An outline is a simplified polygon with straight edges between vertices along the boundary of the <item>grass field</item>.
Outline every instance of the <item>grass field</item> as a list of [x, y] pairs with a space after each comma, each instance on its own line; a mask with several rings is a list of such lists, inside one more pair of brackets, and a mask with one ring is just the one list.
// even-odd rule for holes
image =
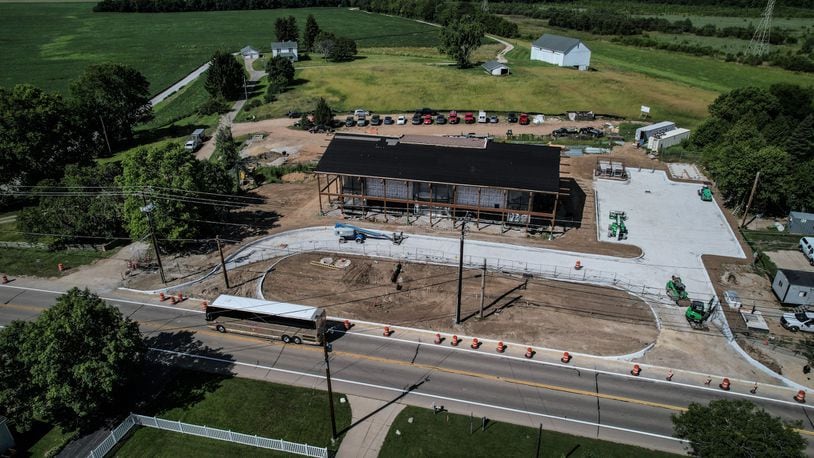
[[89, 264], [99, 259], [106, 258], [114, 255], [117, 250], [102, 252], [90, 250], [52, 251], [30, 248], [10, 248], [0, 247], [0, 272], [9, 274], [10, 276], [25, 275], [44, 277], [51, 277], [58, 276], [57, 264], [62, 263], [68, 269], [65, 273], [70, 273], [72, 269], [82, 265]]
[[[431, 410], [408, 406], [400, 413], [393, 423], [380, 453], [381, 458], [401, 458], [435, 456], [449, 457], [454, 456], [535, 456], [538, 429], [494, 422], [487, 424], [486, 431], [481, 431], [479, 418], [474, 419], [475, 431], [470, 435], [470, 417], [444, 413], [436, 415]], [[565, 457], [578, 458], [587, 457], [620, 458], [633, 456], [640, 458], [671, 457], [675, 455], [617, 443], [585, 438], [543, 430], [541, 456], [554, 458]], [[413, 418], [412, 423], [407, 422], [409, 418]], [[401, 434], [394, 434], [397, 429]]]
[[[709, 16], [695, 15], [690, 14], [686, 15], [674, 14], [660, 14], [650, 15], [639, 15], [639, 16], [654, 17], [658, 17], [672, 21], [676, 21], [690, 19], [694, 26], [698, 27], [709, 24], [713, 24], [720, 28], [729, 27], [742, 27], [757, 26], [760, 21], [760, 17]], [[814, 18], [784, 17], [772, 17], [772, 27], [774, 27], [791, 30], [799, 30], [808, 27], [814, 26]]]
[[131, 65], [141, 71], [151, 83], [151, 93], [157, 93], [179, 79], [208, 59], [219, 48], [235, 51], [248, 44], [267, 51], [274, 38], [273, 24], [276, 17], [294, 15], [301, 30], [308, 14], [313, 14], [322, 29], [355, 39], [360, 47], [431, 46], [436, 45], [438, 29], [409, 20], [337, 8], [292, 9], [210, 12], [141, 14], [92, 13], [93, 3], [1, 3], [0, 8], [0, 56], [4, 64], [0, 67], [0, 86], [8, 86], [18, 83], [31, 83], [46, 89], [64, 91], [72, 80], [89, 64], [110, 61]]
[[[179, 377], [166, 388], [164, 394], [149, 409], [148, 414], [171, 420], [178, 420], [188, 423], [230, 430], [243, 433], [296, 442], [322, 447], [330, 445], [331, 428], [326, 414], [327, 392], [193, 371], [181, 371]], [[118, 449], [116, 456], [138, 457], [151, 456], [282, 456], [260, 449], [146, 428], [140, 428]], [[334, 394], [338, 429], [343, 429], [350, 425], [351, 413], [348, 403], [340, 403], [341, 394]]]

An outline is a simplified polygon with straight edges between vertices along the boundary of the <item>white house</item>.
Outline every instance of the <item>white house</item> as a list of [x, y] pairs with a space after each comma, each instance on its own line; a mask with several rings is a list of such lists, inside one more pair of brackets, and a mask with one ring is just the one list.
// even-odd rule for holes
[[272, 57], [282, 56], [294, 61], [298, 61], [298, 49], [297, 42], [293, 41], [285, 41], [283, 42], [273, 42], [271, 46], [272, 50]]
[[509, 75], [509, 67], [495, 60], [485, 62], [481, 67], [490, 75], [497, 76]]
[[563, 67], [575, 67], [581, 70], [588, 70], [590, 63], [591, 51], [584, 43], [577, 39], [549, 34], [545, 34], [532, 43], [531, 54], [531, 60], [537, 60], [557, 65]]
[[260, 55], [259, 51], [250, 46], [245, 46], [247, 47], [242, 48], [240, 52], [243, 57], [249, 59], [256, 59], [260, 57]]

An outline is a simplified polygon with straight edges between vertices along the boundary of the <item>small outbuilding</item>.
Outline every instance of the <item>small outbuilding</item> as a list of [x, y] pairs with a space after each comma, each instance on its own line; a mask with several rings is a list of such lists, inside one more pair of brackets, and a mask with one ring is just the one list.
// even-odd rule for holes
[[545, 34], [532, 43], [531, 54], [530, 56], [531, 60], [537, 60], [564, 67], [573, 67], [582, 70], [587, 70], [590, 66], [591, 51], [580, 39], [573, 38], [550, 34]]
[[508, 66], [495, 60], [485, 62], [481, 67], [490, 75], [497, 76], [501, 76], [508, 75], [510, 72]]
[[647, 149], [654, 152], [660, 152], [664, 149], [679, 144], [690, 136], [690, 130], [683, 128], [676, 128], [662, 134], [650, 136], [648, 140]]
[[240, 52], [243, 57], [249, 59], [256, 59], [260, 57], [260, 52], [252, 47], [251, 46], [247, 46], [243, 48], [242, 48]]
[[814, 214], [810, 213], [796, 212], [790, 212], [788, 219], [788, 232], [792, 234], [809, 235], [814, 235]]
[[272, 50], [272, 57], [282, 56], [287, 58], [292, 61], [296, 62], [298, 59], [298, 47], [297, 42], [293, 41], [284, 41], [282, 42], [273, 42], [271, 46]]
[[773, 291], [783, 305], [814, 305], [814, 272], [801, 271], [797, 270], [778, 269], [772, 285]]
[[675, 123], [670, 121], [664, 121], [644, 126], [636, 129], [634, 140], [638, 146], [646, 146], [650, 137], [657, 136], [676, 129]]

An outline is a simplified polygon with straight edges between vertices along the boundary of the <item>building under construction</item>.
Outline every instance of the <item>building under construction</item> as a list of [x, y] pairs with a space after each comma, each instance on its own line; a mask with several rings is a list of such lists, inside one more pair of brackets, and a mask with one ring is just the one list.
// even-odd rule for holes
[[474, 222], [549, 231], [558, 223], [558, 208], [569, 193], [569, 186], [560, 183], [560, 148], [492, 142], [484, 138], [415, 136], [391, 137], [352, 135], [337, 135], [331, 142], [316, 168], [321, 213], [338, 208], [346, 216], [365, 216], [371, 213], [382, 213], [387, 215], [428, 216], [431, 224], [443, 218], [470, 218]]

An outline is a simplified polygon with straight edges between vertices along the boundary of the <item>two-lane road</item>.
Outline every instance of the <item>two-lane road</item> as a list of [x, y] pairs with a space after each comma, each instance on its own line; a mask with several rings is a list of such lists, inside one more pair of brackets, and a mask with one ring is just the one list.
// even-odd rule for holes
[[[672, 438], [671, 415], [682, 411], [692, 401], [705, 403], [713, 399], [745, 397], [715, 389], [663, 383], [587, 369], [545, 364], [513, 358], [504, 358], [429, 344], [420, 344], [341, 332], [335, 335], [331, 364], [335, 387], [338, 391], [389, 400], [399, 397], [400, 402], [428, 407], [436, 403], [456, 412], [530, 425], [542, 423], [546, 428], [677, 452], [681, 452], [684, 444]], [[191, 365], [225, 365], [240, 374], [285, 383], [322, 388], [325, 380], [322, 347], [289, 345], [230, 334], [222, 334], [206, 328], [201, 311], [189, 307], [184, 309], [115, 298], [108, 294], [107, 300], [139, 323], [157, 357], [172, 358], [179, 363]], [[19, 319], [31, 320], [54, 302], [56, 293], [9, 287], [0, 287], [0, 326]], [[800, 421], [807, 438], [814, 434], [814, 424], [809, 417], [814, 412], [810, 407], [792, 402], [747, 396], [771, 413], [790, 421]], [[196, 358], [171, 352], [204, 356]]]

